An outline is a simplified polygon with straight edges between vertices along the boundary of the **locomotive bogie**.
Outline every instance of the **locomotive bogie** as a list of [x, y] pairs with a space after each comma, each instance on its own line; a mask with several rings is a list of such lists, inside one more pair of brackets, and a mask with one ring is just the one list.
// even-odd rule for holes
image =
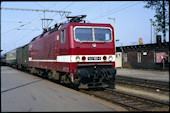
[[[102, 87], [109, 87], [109, 85], [114, 84], [115, 75], [116, 73], [116, 69], [112, 67], [105, 67], [99, 66], [93, 65], [95, 66], [85, 67], [78, 67], [76, 70], [76, 77], [78, 81], [80, 86], [78, 87], [83, 88], [87, 87], [86, 88]], [[111, 80], [114, 83], [110, 83]]]

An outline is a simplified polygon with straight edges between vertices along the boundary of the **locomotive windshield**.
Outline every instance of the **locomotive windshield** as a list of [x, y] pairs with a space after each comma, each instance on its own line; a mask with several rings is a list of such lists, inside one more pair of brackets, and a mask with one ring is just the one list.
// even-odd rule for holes
[[104, 29], [98, 28], [94, 28], [95, 37], [95, 41], [110, 41], [111, 39], [111, 34], [110, 29]]
[[92, 28], [76, 28], [75, 32], [75, 36], [77, 41], [93, 41], [92, 36]]
[[106, 42], [111, 41], [111, 30], [108, 28], [94, 28], [96, 27], [90, 28], [81, 28], [77, 27], [76, 29], [75, 27], [75, 40], [79, 42]]

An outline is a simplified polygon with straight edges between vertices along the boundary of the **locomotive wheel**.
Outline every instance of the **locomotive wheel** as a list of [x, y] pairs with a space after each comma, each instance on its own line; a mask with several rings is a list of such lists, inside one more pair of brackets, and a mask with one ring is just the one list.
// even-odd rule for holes
[[29, 74], [33, 74], [32, 70], [33, 69], [29, 68]]
[[36, 75], [37, 71], [35, 68], [29, 68], [29, 73], [33, 75]]
[[37, 70], [37, 74], [42, 77], [43, 75], [43, 70], [42, 72], [39, 68], [39, 70]]
[[48, 79], [52, 80], [52, 72], [48, 72]]

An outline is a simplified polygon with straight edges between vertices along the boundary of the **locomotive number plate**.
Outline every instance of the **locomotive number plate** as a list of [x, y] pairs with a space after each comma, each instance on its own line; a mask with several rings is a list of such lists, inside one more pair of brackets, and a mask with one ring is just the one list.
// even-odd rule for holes
[[101, 60], [101, 57], [88, 57], [88, 60]]

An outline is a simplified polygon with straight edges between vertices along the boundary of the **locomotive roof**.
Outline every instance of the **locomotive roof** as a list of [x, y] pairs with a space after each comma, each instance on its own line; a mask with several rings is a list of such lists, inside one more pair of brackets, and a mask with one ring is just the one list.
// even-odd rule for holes
[[70, 25], [71, 26], [96, 26], [100, 27], [98, 26], [103, 27], [112, 27], [111, 24], [105, 23], [86, 23], [75, 22], [71, 22], [67, 23], [60, 23], [58, 26], [57, 23], [53, 29], [50, 28], [50, 30], [48, 27], [49, 31], [46, 29], [44, 29], [43, 33], [37, 36], [31, 40], [31, 42], [35, 40], [37, 39], [35, 38], [42, 37], [43, 37], [45, 33], [46, 35], [47, 31], [49, 34], [54, 32], [58, 30], [66, 27]]
[[68, 24], [77, 25], [82, 25], [95, 26], [111, 26], [111, 24], [105, 23], [79, 23], [75, 22], [71, 22]]

